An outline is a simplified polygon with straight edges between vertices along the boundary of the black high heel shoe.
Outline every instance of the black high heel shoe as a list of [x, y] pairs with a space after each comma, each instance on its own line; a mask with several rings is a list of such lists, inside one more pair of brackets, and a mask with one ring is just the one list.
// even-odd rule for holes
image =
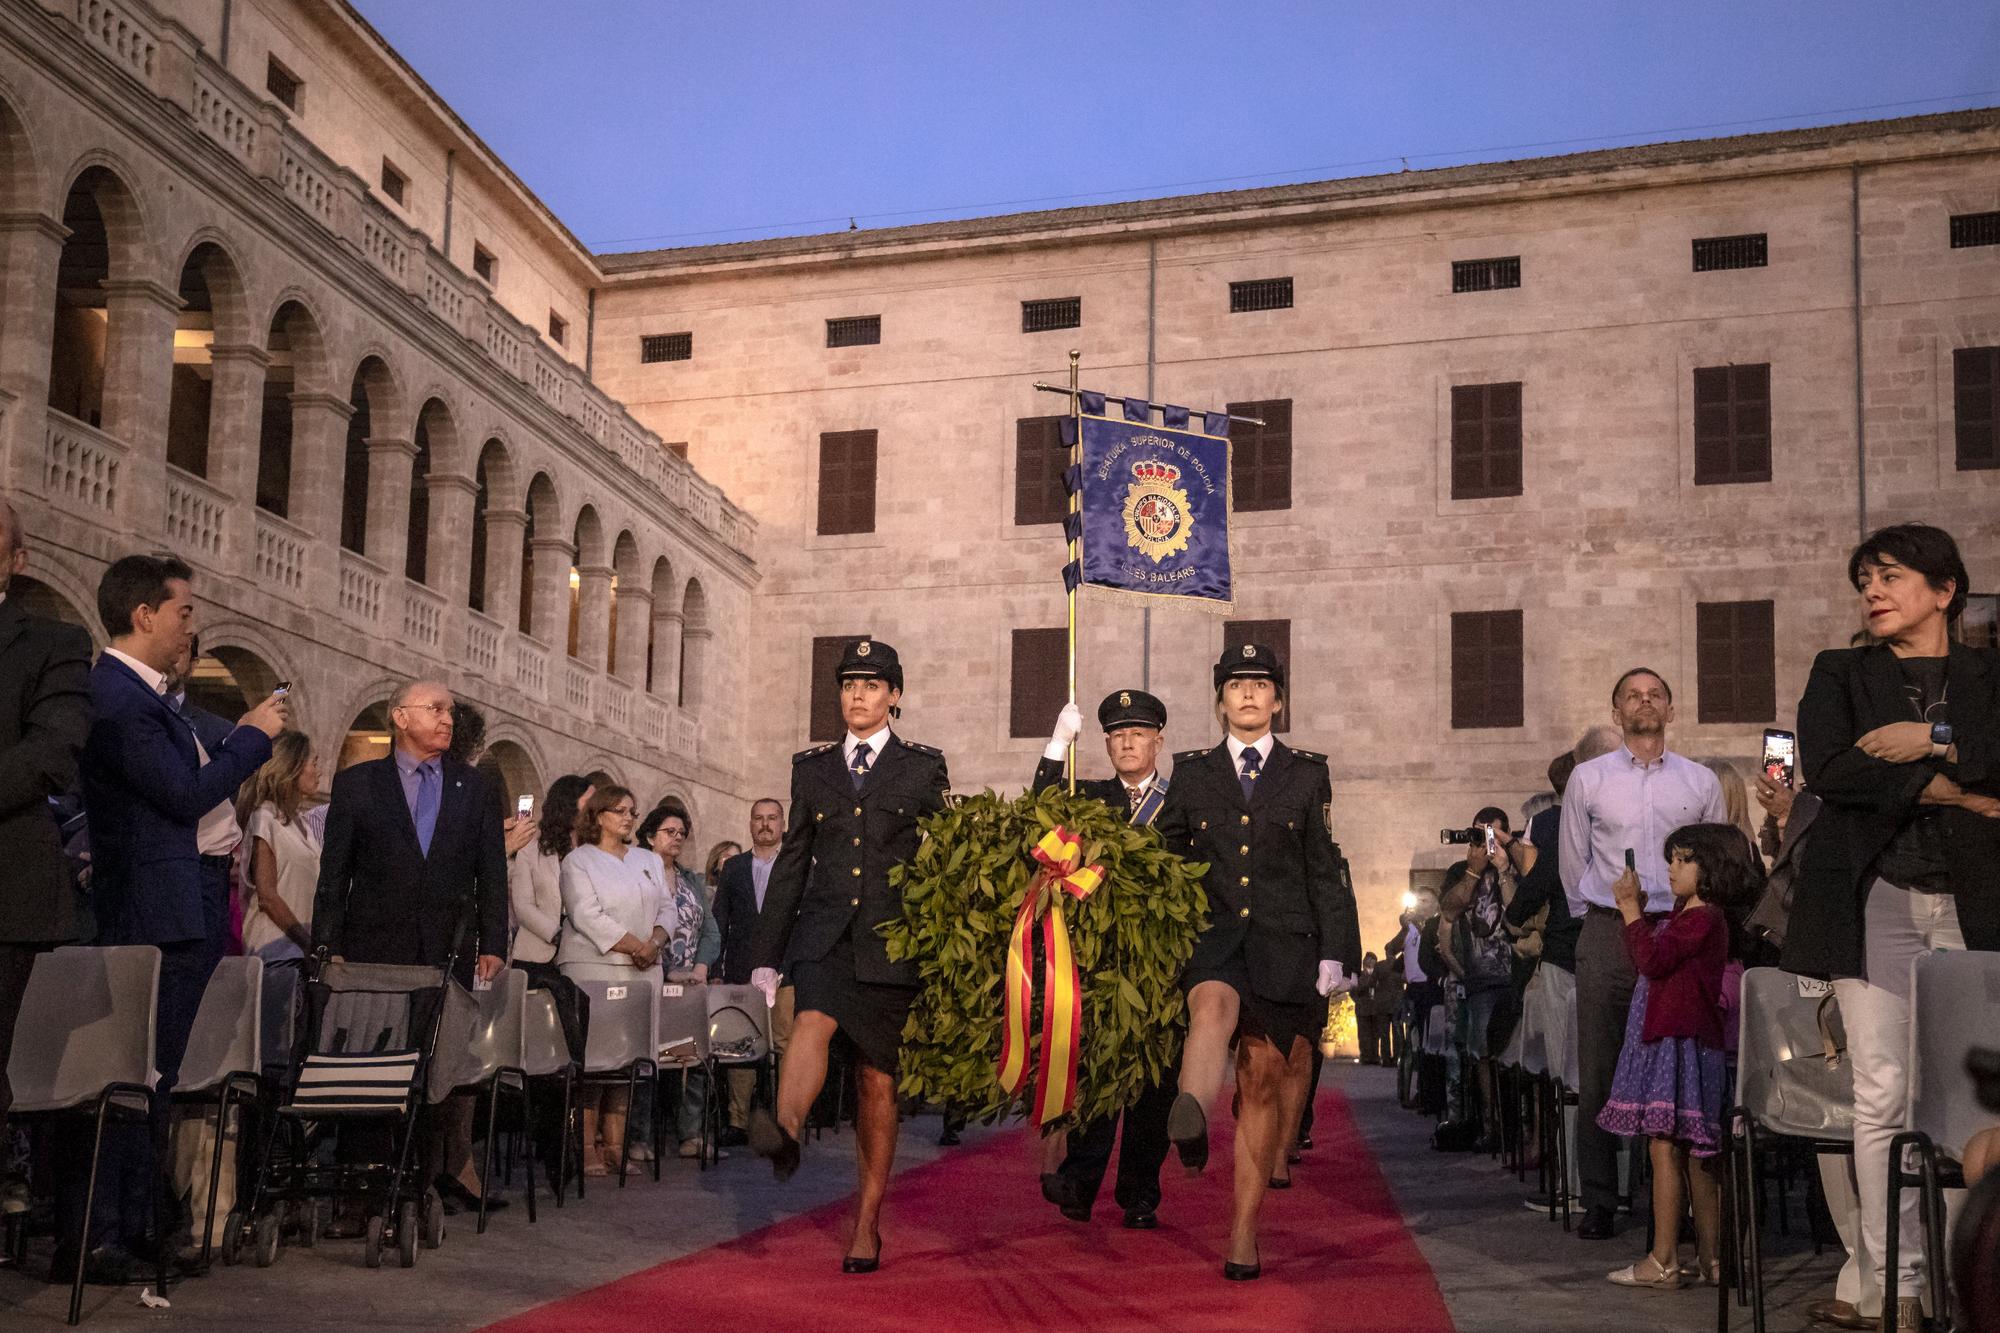
[[1199, 1173], [1207, 1165], [1209, 1144], [1205, 1113], [1199, 1101], [1183, 1091], [1177, 1097], [1171, 1108], [1167, 1129], [1170, 1140], [1174, 1142], [1182, 1165], [1192, 1173]]
[[1283, 1178], [1271, 1177], [1267, 1183], [1270, 1190], [1286, 1190], [1292, 1188], [1293, 1182], [1290, 1177]]
[[750, 1145], [754, 1153], [770, 1160], [775, 1180], [781, 1183], [789, 1180], [800, 1164], [801, 1152], [799, 1141], [781, 1126], [769, 1112], [761, 1109], [753, 1113], [748, 1133]]
[[843, 1257], [841, 1271], [844, 1274], [864, 1274], [876, 1272], [879, 1268], [883, 1243], [878, 1231], [876, 1255], [866, 1258], [851, 1256]]
[[1258, 1279], [1261, 1275], [1261, 1260], [1244, 1265], [1225, 1260], [1222, 1273], [1227, 1281], [1248, 1281]]

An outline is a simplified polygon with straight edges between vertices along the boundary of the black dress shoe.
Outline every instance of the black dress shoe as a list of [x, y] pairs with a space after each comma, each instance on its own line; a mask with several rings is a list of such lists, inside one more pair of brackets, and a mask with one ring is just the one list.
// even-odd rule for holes
[[1149, 1230], [1158, 1229], [1159, 1223], [1155, 1212], [1152, 1208], [1126, 1210], [1122, 1224], [1124, 1229], [1137, 1230]]
[[748, 1137], [745, 1130], [730, 1125], [723, 1130], [717, 1141], [720, 1147], [726, 1148], [737, 1147], [746, 1147], [748, 1143]]
[[1301, 1133], [1296, 1142], [1296, 1147], [1300, 1152], [1313, 1150], [1314, 1145], [1312, 1137], [1309, 1133]]
[[878, 1234], [877, 1252], [874, 1256], [865, 1258], [850, 1256], [843, 1257], [841, 1270], [843, 1274], [865, 1274], [877, 1271], [880, 1265], [882, 1243]]
[[748, 1138], [753, 1152], [771, 1161], [775, 1181], [788, 1181], [798, 1168], [801, 1154], [799, 1141], [782, 1127], [768, 1111], [753, 1112]]
[[1293, 1180], [1289, 1177], [1284, 1178], [1272, 1177], [1268, 1180], [1268, 1188], [1274, 1190], [1287, 1190], [1293, 1187]]
[[1576, 1229], [1576, 1234], [1580, 1239], [1592, 1241], [1611, 1239], [1615, 1235], [1613, 1211], [1604, 1206], [1594, 1206], [1587, 1209], [1583, 1219]]
[[1258, 1279], [1261, 1274], [1261, 1263], [1240, 1264], [1225, 1260], [1222, 1273], [1227, 1281], [1246, 1281]]
[[[440, 1174], [433, 1179], [433, 1185], [440, 1197], [446, 1216], [455, 1216], [462, 1212], [478, 1212], [481, 1198], [453, 1176]], [[508, 1200], [495, 1194], [486, 1197], [486, 1209], [489, 1214], [508, 1208]]]
[[1206, 1165], [1208, 1158], [1208, 1131], [1205, 1114], [1198, 1100], [1183, 1092], [1178, 1095], [1171, 1109], [1167, 1128], [1168, 1136], [1174, 1143], [1183, 1166], [1191, 1172], [1200, 1172]]
[[961, 1137], [957, 1128], [948, 1122], [941, 1131], [938, 1141], [938, 1147], [950, 1147], [961, 1146]]

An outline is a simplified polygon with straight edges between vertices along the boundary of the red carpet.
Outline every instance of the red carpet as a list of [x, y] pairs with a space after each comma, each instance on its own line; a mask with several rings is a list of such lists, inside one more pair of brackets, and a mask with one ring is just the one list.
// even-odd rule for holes
[[[1262, 1279], [1251, 1283], [1226, 1283], [1219, 1271], [1227, 1239], [1230, 1124], [1217, 1120], [1209, 1172], [1191, 1181], [1170, 1156], [1158, 1231], [1125, 1232], [1107, 1180], [1090, 1225], [1065, 1221], [1040, 1198], [1029, 1130], [1011, 1132], [896, 1176], [885, 1207], [885, 1266], [873, 1276], [839, 1274], [841, 1202], [522, 1314], [490, 1328], [511, 1333], [625, 1330], [657, 1324], [720, 1330], [910, 1330], [916, 1332], [1085, 1327], [1095, 1330], [1383, 1330], [1449, 1333], [1453, 1327], [1442, 1298], [1341, 1095], [1322, 1090], [1316, 1107], [1315, 1149], [1294, 1172], [1295, 1188], [1267, 1196], [1261, 1220]], [[803, 1171], [834, 1168], [808, 1150]]]

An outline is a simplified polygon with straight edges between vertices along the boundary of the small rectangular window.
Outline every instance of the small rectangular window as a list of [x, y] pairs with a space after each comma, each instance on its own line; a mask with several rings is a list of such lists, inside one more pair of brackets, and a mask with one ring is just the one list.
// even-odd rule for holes
[[692, 335], [690, 331], [663, 334], [641, 335], [641, 363], [646, 364], [692, 360]]
[[1768, 261], [1768, 239], [1765, 233], [1721, 237], [1699, 238], [1692, 241], [1693, 272], [1700, 272], [1767, 267]]
[[1956, 466], [1958, 470], [1983, 470], [2000, 468], [2000, 347], [1955, 348], [1954, 353], [1954, 414], [1956, 445]]
[[1949, 232], [1951, 249], [2000, 245], [2000, 211], [1951, 215]]
[[874, 532], [876, 513], [877, 431], [870, 430], [823, 433], [820, 438], [820, 458], [817, 531], [824, 536]]
[[1458, 385], [1451, 389], [1451, 495], [1454, 500], [1516, 496], [1523, 494], [1522, 439], [1522, 385], [1518, 382], [1492, 384]]
[[1293, 277], [1286, 277], [1230, 282], [1230, 313], [1239, 313], [1292, 308], [1294, 303]]
[[1064, 479], [1071, 451], [1061, 443], [1061, 425], [1068, 417], [1046, 416], [1017, 420], [1015, 524], [1021, 526], [1062, 522], [1070, 506]]
[[1077, 328], [1081, 323], [1081, 297], [1065, 297], [1022, 301], [1022, 333], [1032, 333]]
[[826, 321], [826, 345], [830, 348], [871, 345], [878, 345], [881, 341], [881, 318], [878, 314], [868, 316], [833, 318]]
[[847, 644], [867, 635], [816, 636], [812, 641], [809, 741], [819, 743], [841, 740], [846, 729], [840, 705], [839, 685], [835, 673]]
[[551, 309], [548, 318], [548, 336], [556, 345], [561, 346], [565, 345], [567, 332], [567, 321]]
[[475, 243], [473, 250], [473, 269], [475, 276], [491, 286], [495, 285], [497, 272], [497, 258], [481, 245]]
[[1014, 629], [1011, 635], [1009, 734], [1012, 738], [1045, 737], [1068, 697], [1068, 631], [1062, 627], [1043, 629]]
[[301, 110], [303, 81], [274, 56], [268, 56], [266, 89], [282, 104], [295, 113]]
[[1768, 363], [1696, 368], [1695, 375], [1695, 485], [1765, 482], [1772, 480], [1770, 374]]
[[1521, 286], [1520, 256], [1511, 256], [1452, 262], [1452, 292], [1458, 294], [1517, 288]]
[[1232, 416], [1262, 419], [1262, 427], [1235, 420], [1230, 423], [1230, 495], [1232, 511], [1286, 510], [1291, 507], [1292, 452], [1292, 400], [1267, 400], [1227, 404], [1226, 411]]
[[[1223, 656], [1240, 652], [1244, 645], [1254, 643], [1268, 648], [1286, 671], [1289, 684], [1296, 685], [1296, 679], [1289, 674], [1290, 619], [1243, 620], [1225, 620], [1223, 627]], [[1273, 733], [1289, 733], [1294, 707], [1289, 691], [1285, 705], [1272, 722]]]
[[1489, 611], [1453, 612], [1450, 617], [1451, 721], [1452, 729], [1486, 729], [1515, 728], [1524, 725], [1523, 614], [1519, 609]]
[[1698, 720], [1703, 723], [1763, 723], [1776, 719], [1774, 618], [1771, 600], [1697, 603], [1697, 674]]
[[405, 203], [405, 194], [407, 186], [407, 177], [386, 158], [381, 161], [380, 180], [380, 188], [383, 195], [401, 207]]

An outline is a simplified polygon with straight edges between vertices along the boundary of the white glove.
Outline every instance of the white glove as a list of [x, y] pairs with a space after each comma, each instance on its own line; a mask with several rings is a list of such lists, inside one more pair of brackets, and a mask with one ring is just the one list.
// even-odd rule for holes
[[1062, 760], [1070, 747], [1081, 734], [1083, 727], [1083, 717], [1076, 704], [1071, 701], [1063, 707], [1050, 741], [1044, 752], [1044, 758], [1054, 761]]
[[1318, 965], [1317, 992], [1324, 997], [1333, 993], [1351, 991], [1354, 987], [1358, 979], [1344, 976], [1342, 964], [1335, 960], [1321, 960]]
[[763, 994], [768, 1007], [775, 1007], [777, 993], [779, 986], [779, 974], [774, 968], [757, 968], [751, 973], [750, 984]]

